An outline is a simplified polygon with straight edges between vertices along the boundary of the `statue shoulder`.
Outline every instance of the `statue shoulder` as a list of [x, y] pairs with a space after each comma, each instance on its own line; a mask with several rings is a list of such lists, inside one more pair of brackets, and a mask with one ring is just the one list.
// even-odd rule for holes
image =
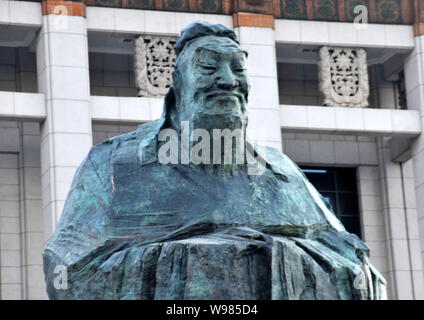
[[131, 132], [109, 138], [91, 148], [88, 154], [79, 167], [75, 175], [73, 185], [74, 186], [80, 181], [94, 176], [98, 179], [103, 180], [108, 180], [113, 174], [115, 165], [134, 165], [140, 163], [140, 156], [139, 149], [147, 144], [154, 144], [157, 140], [157, 133], [161, 126], [162, 122], [158, 120], [142, 124], [135, 130]]
[[109, 138], [91, 148], [90, 152], [87, 158], [93, 162], [112, 165], [118, 163], [134, 163], [139, 162], [138, 151], [140, 145], [148, 143], [147, 138], [152, 138], [156, 141], [156, 133], [159, 123], [157, 121], [141, 124], [136, 130], [123, 134]]
[[295, 171], [297, 176], [298, 174], [303, 175], [302, 171], [300, 169], [294, 161], [292, 160], [285, 154], [281, 151], [273, 147], [267, 146], [256, 146], [255, 148], [260, 151], [263, 156], [268, 164], [273, 170], [274, 172], [278, 172], [283, 173], [287, 175], [293, 174]]

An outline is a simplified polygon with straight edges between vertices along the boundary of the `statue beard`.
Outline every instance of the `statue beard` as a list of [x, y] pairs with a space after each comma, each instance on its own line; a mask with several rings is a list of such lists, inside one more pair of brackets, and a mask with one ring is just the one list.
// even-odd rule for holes
[[[203, 168], [210, 170], [215, 174], [221, 171], [232, 174], [242, 168], [244, 168], [247, 162], [245, 157], [246, 147], [246, 130], [248, 119], [246, 114], [236, 114], [231, 112], [219, 113], [207, 113], [200, 112], [193, 114], [189, 122], [190, 131], [192, 132], [196, 129], [204, 129], [209, 133], [210, 141], [210, 148], [211, 152], [210, 157], [210, 161], [211, 165], [204, 165]], [[225, 135], [229, 129], [230, 134], [235, 136], [235, 139], [230, 138], [230, 149], [228, 149], [224, 138], [219, 138], [221, 141], [221, 149], [215, 149], [214, 144], [218, 141], [215, 141], [215, 131], [219, 131], [216, 133]], [[216, 155], [223, 160], [220, 164], [212, 164]], [[231, 163], [225, 162], [225, 159], [228, 152], [231, 153]], [[191, 142], [190, 151], [192, 147], [195, 142]], [[242, 154], [242, 156], [238, 156], [237, 154]]]
[[199, 129], [204, 129], [208, 131], [212, 135], [214, 129], [222, 130], [227, 129], [231, 131], [238, 129], [244, 131], [246, 131], [247, 124], [248, 120], [246, 115], [235, 115], [231, 113], [223, 113], [217, 114], [203, 113], [202, 112], [193, 114], [190, 120], [190, 130]]
[[[189, 130], [189, 137], [197, 129], [203, 129], [209, 133], [211, 153], [211, 158], [210, 165], [199, 166], [207, 169], [212, 169], [213, 172], [222, 170], [231, 172], [245, 166], [245, 155], [242, 165], [236, 160], [240, 157], [235, 156], [241, 149], [245, 150], [246, 138], [246, 131], [248, 120], [246, 109], [246, 104], [243, 97], [236, 103], [230, 98], [222, 97], [218, 97], [211, 99], [206, 99], [204, 94], [201, 99], [189, 99], [190, 102], [184, 104], [184, 99], [179, 101], [180, 105], [184, 105], [185, 110], [193, 110], [190, 114], [185, 113], [185, 117], [178, 116], [179, 121], [178, 126], [181, 131], [184, 120], [186, 128]], [[226, 152], [230, 151], [232, 155], [232, 164], [225, 165], [223, 161], [222, 164], [213, 164], [213, 155], [212, 150], [214, 142], [214, 130], [218, 130], [221, 133], [225, 133], [224, 130], [229, 131], [240, 139], [233, 139], [231, 150], [226, 150]], [[224, 140], [221, 140], [221, 154], [223, 160], [225, 157]], [[190, 140], [189, 150], [199, 142]], [[191, 109], [190, 105], [197, 106]], [[198, 108], [199, 104], [203, 108]], [[180, 131], [182, 135], [186, 135]], [[214, 154], [217, 151], [213, 150]]]
[[239, 129], [245, 132], [247, 125], [247, 118], [246, 105], [244, 97], [239, 99], [237, 104], [231, 99], [217, 96], [209, 97], [206, 93], [201, 95], [195, 95], [194, 100], [201, 100], [196, 102], [204, 107], [200, 111], [196, 112], [191, 115], [190, 124], [190, 129], [202, 128], [212, 133], [213, 129], [217, 129], [222, 130], [226, 129], [233, 130]]

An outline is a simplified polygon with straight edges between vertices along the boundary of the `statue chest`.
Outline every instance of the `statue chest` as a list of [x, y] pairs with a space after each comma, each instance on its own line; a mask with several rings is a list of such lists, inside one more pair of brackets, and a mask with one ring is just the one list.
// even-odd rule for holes
[[219, 175], [207, 174], [198, 170], [194, 170], [187, 166], [172, 166], [154, 165], [142, 167], [138, 165], [114, 166], [112, 197], [113, 214], [111, 218], [112, 224], [118, 224], [122, 227], [126, 226], [131, 229], [138, 230], [147, 228], [158, 233], [175, 230], [188, 225], [203, 223], [240, 225], [261, 229], [274, 226], [295, 225], [311, 225], [323, 222], [321, 213], [317, 209], [313, 202], [305, 198], [304, 188], [299, 188], [295, 181], [287, 183], [278, 179], [268, 169], [262, 176], [252, 176], [242, 173]]

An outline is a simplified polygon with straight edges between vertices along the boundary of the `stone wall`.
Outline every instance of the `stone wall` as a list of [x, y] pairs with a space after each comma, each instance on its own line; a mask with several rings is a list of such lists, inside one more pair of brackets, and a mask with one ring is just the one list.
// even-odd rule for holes
[[38, 123], [7, 121], [0, 121], [0, 173], [0, 299], [45, 299], [46, 297], [42, 266], [43, 234], [43, 225], [41, 191], [40, 145], [40, 132]]
[[37, 83], [36, 61], [35, 53], [31, 52], [26, 48], [0, 47], [0, 91], [4, 91], [27, 92], [34, 93], [38, 92]]
[[131, 55], [100, 53], [90, 53], [89, 56], [90, 78], [90, 87], [91, 95], [110, 96], [123, 96], [136, 97], [138, 93], [134, 81], [134, 77], [133, 56]]

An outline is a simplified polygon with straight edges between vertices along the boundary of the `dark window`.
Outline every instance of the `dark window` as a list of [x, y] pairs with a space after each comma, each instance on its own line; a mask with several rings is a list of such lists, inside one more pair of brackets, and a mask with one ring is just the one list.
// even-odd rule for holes
[[302, 170], [308, 179], [323, 196], [328, 207], [332, 210], [345, 226], [346, 230], [361, 237], [360, 222], [357, 187], [356, 176], [356, 168], [334, 168], [312, 167], [302, 167]]

